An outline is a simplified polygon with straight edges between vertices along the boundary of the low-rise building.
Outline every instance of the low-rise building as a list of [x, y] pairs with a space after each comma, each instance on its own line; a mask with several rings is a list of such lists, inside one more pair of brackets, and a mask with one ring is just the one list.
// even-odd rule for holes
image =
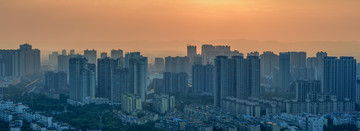
[[121, 101], [122, 101], [121, 107], [123, 111], [129, 114], [131, 114], [138, 110], [142, 110], [142, 104], [141, 97], [133, 94], [123, 94], [122, 97]]
[[163, 114], [174, 109], [175, 107], [175, 96], [171, 95], [163, 94], [156, 94], [154, 95], [153, 104], [153, 109], [159, 113]]

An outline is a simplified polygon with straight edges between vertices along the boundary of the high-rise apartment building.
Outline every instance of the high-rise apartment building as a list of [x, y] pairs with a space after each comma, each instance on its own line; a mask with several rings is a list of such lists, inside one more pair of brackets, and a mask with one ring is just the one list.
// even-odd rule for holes
[[16, 77], [20, 76], [20, 50], [0, 50], [0, 76], [3, 77]]
[[194, 58], [197, 54], [197, 50], [196, 46], [190, 45], [188, 45], [187, 48], [187, 57], [191, 58], [190, 59], [190, 63], [193, 64], [194, 64], [194, 59], [193, 61]]
[[98, 72], [97, 83], [98, 83], [96, 95], [98, 97], [109, 98], [107, 99], [111, 100], [112, 94], [112, 87], [111, 89], [112, 83], [112, 73], [114, 70], [115, 69], [119, 68], [119, 59], [112, 59], [108, 57], [106, 57], [104, 58], [98, 59], [98, 63], [97, 72]]
[[125, 94], [130, 92], [129, 89], [129, 70], [126, 68], [117, 68], [112, 71], [111, 80], [111, 94], [110, 98], [109, 98], [111, 102], [116, 104], [121, 102], [121, 98], [122, 94]]
[[140, 52], [128, 52], [130, 53], [126, 53], [125, 56], [125, 68], [129, 68], [129, 60], [132, 58], [139, 58], [143, 57]]
[[315, 79], [318, 80], [322, 80], [323, 73], [324, 69], [323, 70], [324, 62], [324, 58], [327, 57], [327, 53], [325, 52], [317, 52], [316, 57], [318, 60], [317, 60], [319, 65], [317, 67], [316, 71], [316, 75]]
[[181, 57], [177, 56], [175, 57], [167, 56], [169, 57], [165, 57], [165, 72], [178, 73], [183, 72], [190, 73], [190, 61], [189, 57]]
[[155, 68], [159, 71], [164, 71], [165, 67], [165, 65], [164, 58], [158, 57], [156, 57], [155, 60], [155, 65], [154, 63]]
[[[203, 59], [201, 55], [197, 55], [193, 57], [193, 63], [191, 63], [195, 65], [196, 64], [203, 64]], [[208, 64], [210, 63], [205, 63]]]
[[58, 71], [63, 71], [68, 73], [69, 71], [69, 64], [70, 56], [66, 55], [59, 55], [57, 60], [58, 60], [57, 64], [58, 62]]
[[28, 75], [39, 72], [40, 70], [40, 50], [36, 49], [33, 49], [31, 45], [30, 45], [26, 43], [22, 45], [21, 44], [19, 49], [15, 50], [0, 50], [0, 76], [4, 76], [7, 77], [11, 76], [14, 77]]
[[100, 54], [100, 58], [103, 58], [108, 57], [106, 52], [101, 52]]
[[227, 56], [217, 56], [214, 62], [215, 68], [215, 73], [214, 98], [214, 105], [220, 108], [222, 99], [226, 98], [226, 96], [228, 96], [229, 85], [229, 81], [228, 76], [230, 72], [229, 71], [229, 67], [228, 60]]
[[40, 71], [40, 50], [38, 49], [32, 49], [32, 46], [26, 43], [22, 45], [20, 45], [20, 74], [23, 75], [27, 75], [35, 73]]
[[160, 92], [165, 93], [187, 93], [188, 91], [188, 74], [184, 72], [176, 73], [165, 72], [164, 74], [163, 72], [163, 82], [164, 82], [162, 91]]
[[97, 51], [95, 50], [84, 50], [84, 56], [88, 61], [88, 63], [96, 64], [97, 60]]
[[119, 49], [115, 49], [111, 50], [111, 58], [115, 59], [122, 58], [123, 58], [123, 50]]
[[147, 57], [140, 55], [140, 53], [131, 54], [130, 52], [130, 54], [126, 54], [126, 59], [128, 60], [129, 78], [129, 85], [130, 93], [137, 95], [139, 95], [143, 102], [144, 100], [145, 102], [145, 95], [147, 80], [147, 74], [148, 62]]
[[55, 91], [61, 89], [59, 90], [63, 89], [66, 89], [67, 87], [67, 74], [65, 72], [61, 71], [57, 72], [50, 71], [45, 73], [45, 88], [51, 91]]
[[280, 81], [279, 84], [280, 84], [278, 90], [282, 92], [285, 92], [290, 90], [291, 75], [290, 74], [290, 53], [286, 52], [282, 53], [280, 53], [279, 58], [279, 74], [280, 78], [276, 80]]
[[67, 52], [65, 48], [64, 50], [63, 48], [61, 56], [62, 55], [67, 55]]
[[264, 83], [265, 83], [265, 80], [263, 79], [270, 79], [272, 82], [274, 75], [274, 69], [279, 67], [279, 57], [278, 55], [273, 53], [274, 52], [267, 51], [266, 52], [262, 52], [264, 53], [260, 55], [260, 64], [261, 78], [261, 82]]
[[335, 94], [336, 95], [338, 100], [341, 101], [348, 100], [355, 101], [356, 83], [356, 60], [352, 57], [340, 57], [340, 60], [336, 57], [325, 57], [323, 62], [322, 91], [325, 93]]
[[75, 51], [76, 50], [72, 49], [71, 48], [70, 53], [69, 55], [72, 56], [70, 55], [75, 55]]
[[192, 92], [197, 93], [211, 93], [213, 92], [214, 84], [214, 66], [210, 64], [204, 65], [196, 64], [192, 66]]
[[300, 80], [296, 81], [296, 101], [301, 102], [305, 102], [306, 98], [309, 98], [306, 96], [310, 93], [321, 93], [321, 81], [309, 81]]
[[70, 58], [69, 63], [69, 82], [70, 88], [69, 92], [71, 100], [79, 102], [83, 101], [86, 97], [95, 97], [95, 88], [96, 78], [95, 71], [96, 73], [95, 64], [92, 64], [88, 63], [86, 58], [79, 56], [77, 57]]
[[291, 81], [301, 80], [305, 80], [306, 78], [306, 52], [289, 52], [290, 54], [290, 65]]
[[49, 57], [49, 64], [53, 66], [57, 67], [58, 63], [58, 54], [59, 56], [58, 52], [53, 52], [50, 54], [49, 55], [48, 59]]
[[357, 71], [357, 76], [359, 76], [360, 78], [360, 63], [357, 63], [356, 69]]
[[255, 56], [259, 57], [259, 55], [260, 57], [259, 52], [255, 51], [253, 52], [247, 53], [247, 56]]
[[245, 59], [241, 56], [233, 56], [230, 60], [225, 56], [218, 56], [215, 60], [215, 79], [214, 98], [214, 102], [215, 106], [221, 106], [221, 102], [224, 98], [229, 97], [236, 97], [242, 99], [246, 99], [250, 97], [259, 98], [260, 96], [260, 59], [256, 56], [249, 56]]
[[358, 78], [357, 81], [356, 93], [355, 96], [356, 96], [355, 101], [358, 106], [360, 106], [360, 78]]

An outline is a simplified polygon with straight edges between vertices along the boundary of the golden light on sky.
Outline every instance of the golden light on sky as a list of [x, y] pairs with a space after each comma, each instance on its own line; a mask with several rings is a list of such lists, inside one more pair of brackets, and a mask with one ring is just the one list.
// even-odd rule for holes
[[[353, 55], [348, 52], [355, 53], [354, 56], [359, 56], [360, 45], [356, 42], [360, 40], [360, 1], [356, 0], [175, 0], [44, 0], [0, 0], [0, 48], [16, 48], [19, 44], [27, 42], [41, 49], [47, 50], [73, 49], [96, 48], [100, 50], [108, 50], [114, 48], [121, 48], [125, 50], [141, 50], [148, 54], [156, 53], [177, 52], [169, 55], [184, 54], [186, 44], [195, 44], [199, 45], [214, 40], [222, 40], [214, 43], [231, 45], [235, 49], [245, 52], [255, 50], [262, 51], [270, 49], [274, 51], [295, 50], [303, 50], [311, 52], [315, 49], [328, 51], [335, 55]], [[303, 47], [311, 43], [315, 43], [314, 47]], [[331, 41], [329, 44], [315, 41]], [[261, 43], [259, 47], [255, 43]], [[340, 43], [344, 40], [346, 44]], [[332, 45], [331, 47], [325, 45]]]

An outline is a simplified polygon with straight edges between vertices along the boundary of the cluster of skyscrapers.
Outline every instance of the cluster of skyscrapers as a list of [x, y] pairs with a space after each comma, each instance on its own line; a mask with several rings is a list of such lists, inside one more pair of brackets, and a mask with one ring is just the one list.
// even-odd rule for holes
[[[45, 73], [45, 88], [53, 92], [60, 90], [68, 90], [70, 102], [81, 102], [89, 97], [107, 98], [111, 103], [118, 104], [122, 103], [124, 98], [145, 101], [146, 93], [153, 88], [155, 93], [173, 94], [178, 93], [205, 94], [214, 96], [214, 106], [229, 109], [235, 105], [239, 105], [239, 111], [236, 109], [231, 112], [241, 112], [242, 106], [250, 107], [255, 110], [262, 111], [264, 106], [257, 108], [258, 103], [269, 105], [268, 112], [277, 112], [281, 110], [289, 112], [308, 112], [317, 113], [333, 111], [353, 111], [355, 103], [360, 104], [359, 94], [360, 94], [358, 75], [360, 66], [353, 57], [329, 57], [326, 52], [318, 52], [315, 57], [307, 57], [306, 52], [282, 52], [278, 54], [268, 51], [261, 53], [255, 52], [247, 53], [246, 57], [236, 50], [232, 51], [229, 46], [202, 45], [201, 53], [197, 53], [197, 46], [187, 45], [187, 56], [170, 56], [163, 58], [159, 57], [155, 58], [154, 64], [150, 64], [152, 68], [148, 68], [148, 58], [137, 52], [132, 52], [124, 54], [123, 50], [111, 50], [110, 58], [104, 51], [98, 59], [96, 50], [84, 50], [83, 55], [76, 54], [73, 49], [68, 55], [64, 49], [61, 53], [55, 52], [49, 54], [49, 71]], [[15, 50], [0, 50], [0, 77], [18, 77], [32, 74], [40, 71], [40, 50], [34, 49], [28, 44], [24, 44]], [[281, 99], [268, 99], [262, 96], [270, 92], [286, 94], [294, 94], [293, 97], [280, 102], [288, 106], [270, 104]]]
[[[72, 104], [80, 103], [88, 98], [107, 98], [111, 103], [116, 104], [121, 103], [123, 95], [134, 95], [138, 97], [143, 101], [145, 100], [145, 96], [147, 75], [147, 57], [142, 56], [139, 52], [132, 52], [125, 54], [125, 59], [123, 56], [123, 51], [119, 49], [111, 51], [111, 57], [108, 57], [106, 53], [101, 53], [103, 57], [97, 58], [97, 50], [84, 50], [84, 55], [75, 54], [74, 52], [68, 55], [66, 54], [66, 50], [64, 50], [62, 55], [58, 55], [57, 70], [48, 72], [46, 74], [46, 81], [45, 85], [51, 89], [55, 88], [56, 89], [60, 86], [58, 81], [52, 82], [56, 79], [63, 73], [68, 74], [63, 77], [68, 80], [69, 86], [69, 103], [74, 103]], [[55, 53], [51, 53], [48, 58], [53, 57]]]

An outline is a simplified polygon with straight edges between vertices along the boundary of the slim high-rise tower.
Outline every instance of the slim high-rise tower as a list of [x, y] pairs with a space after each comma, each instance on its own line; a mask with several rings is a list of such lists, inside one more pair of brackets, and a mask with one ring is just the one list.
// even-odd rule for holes
[[95, 64], [90, 64], [88, 63], [86, 58], [78, 56], [79, 57], [70, 58], [69, 63], [69, 74], [70, 92], [69, 90], [70, 95], [70, 99], [76, 101], [80, 102], [84, 100], [87, 97], [95, 97], [95, 80], [96, 82], [95, 73]]
[[187, 48], [187, 57], [191, 58], [190, 59], [190, 63], [193, 64], [194, 62], [193, 58], [197, 55], [197, 51], [196, 46], [190, 45], [188, 45]]
[[229, 75], [228, 68], [228, 58], [225, 56], [217, 56], [214, 62], [215, 64], [215, 72], [214, 97], [214, 105], [218, 107], [221, 107], [221, 100], [227, 96], [228, 96], [228, 92], [227, 91], [229, 87], [228, 76]]
[[97, 79], [98, 85], [97, 89], [96, 96], [101, 97], [107, 98], [111, 100], [112, 95], [111, 92], [112, 76], [113, 78], [112, 74], [113, 70], [119, 68], [119, 59], [112, 59], [108, 57], [103, 58], [99, 59], [98, 60], [98, 75]]
[[147, 57], [143, 57], [142, 55], [138, 54], [139, 55], [134, 55], [129, 58], [128, 59], [129, 77], [129, 88], [130, 93], [138, 95], [141, 97], [142, 101], [145, 101], [146, 82], [147, 78], [147, 61]]
[[279, 91], [284, 92], [289, 91], [290, 89], [290, 77], [291, 79], [290, 70], [290, 53], [286, 52], [282, 53], [280, 53], [279, 58], [279, 64], [280, 80], [279, 78], [280, 82], [280, 86]]
[[269, 79], [273, 78], [274, 74], [273, 70], [278, 67], [279, 67], [279, 57], [278, 55], [273, 53], [273, 52], [268, 51], [266, 52], [262, 52], [264, 53], [260, 55], [260, 61], [261, 81], [263, 84], [265, 80], [264, 80], [265, 78]]

